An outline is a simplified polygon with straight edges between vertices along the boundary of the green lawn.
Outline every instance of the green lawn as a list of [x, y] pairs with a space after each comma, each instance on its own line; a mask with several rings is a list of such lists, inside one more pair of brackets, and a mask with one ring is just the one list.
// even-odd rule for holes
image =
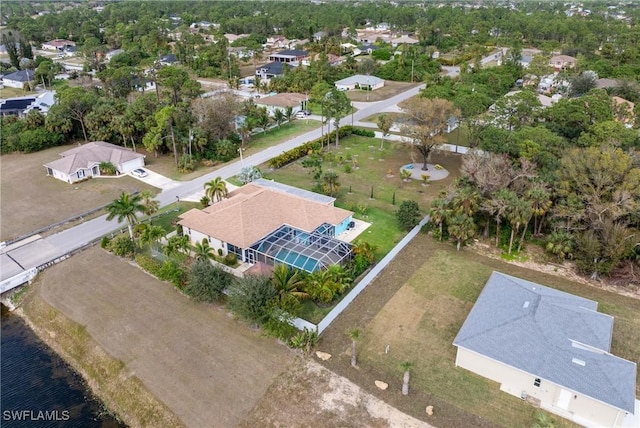
[[172, 222], [177, 219], [179, 215], [180, 215], [193, 208], [202, 208], [201, 203], [182, 201], [178, 203], [173, 203], [162, 208], [152, 216], [152, 221], [153, 225], [161, 226], [168, 234], [176, 229]]
[[[432, 200], [458, 176], [460, 157], [453, 155], [434, 155], [432, 162], [441, 164], [450, 171], [450, 176], [443, 180], [434, 182], [426, 186], [415, 180], [405, 183], [399, 178], [399, 167], [413, 161], [410, 149], [402, 145], [386, 141], [383, 150], [380, 150], [380, 140], [366, 137], [352, 136], [341, 139], [339, 148], [332, 147], [323, 164], [323, 172], [334, 171], [339, 175], [340, 188], [335, 205], [356, 212], [355, 217], [373, 224], [358, 238], [379, 246], [375, 259], [380, 260], [406, 233], [400, 230], [396, 222], [395, 213], [398, 205], [404, 200], [416, 200], [425, 215]], [[302, 159], [281, 168], [272, 171], [265, 165], [260, 166], [266, 178], [309, 190], [313, 189], [316, 183], [309, 171], [302, 166]], [[351, 168], [351, 173], [344, 172], [347, 167]], [[396, 204], [392, 205], [394, 193]], [[374, 198], [371, 199], [372, 186]]]
[[246, 156], [253, 154], [266, 148], [283, 142], [287, 140], [310, 131], [319, 127], [321, 125], [318, 121], [307, 119], [295, 119], [290, 123], [282, 124], [280, 128], [274, 128], [264, 133], [260, 133], [255, 135], [248, 141], [246, 150], [242, 153]]

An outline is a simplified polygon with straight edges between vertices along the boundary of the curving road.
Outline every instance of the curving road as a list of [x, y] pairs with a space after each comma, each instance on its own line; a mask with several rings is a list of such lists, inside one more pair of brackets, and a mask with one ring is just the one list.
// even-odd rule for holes
[[[1, 263], [0, 281], [7, 279], [23, 271], [38, 266], [51, 260], [64, 255], [100, 237], [115, 231], [125, 228], [124, 224], [118, 224], [115, 220], [107, 221], [105, 215], [86, 222], [44, 238], [29, 242], [22, 245], [18, 243], [0, 253]], [[176, 201], [176, 197], [183, 199], [203, 189], [204, 183], [219, 176], [224, 179], [237, 175], [243, 166], [237, 161], [205, 175], [161, 192], [157, 197], [161, 207]], [[269, 160], [275, 156], [311, 140], [321, 138], [321, 128], [314, 130], [244, 158], [244, 165], [259, 165]], [[364, 107], [353, 114], [354, 122], [388, 109], [392, 106], [419, 93], [426, 86], [423, 84], [385, 100], [359, 104]], [[351, 124], [352, 118], [350, 114], [341, 120], [341, 126]]]

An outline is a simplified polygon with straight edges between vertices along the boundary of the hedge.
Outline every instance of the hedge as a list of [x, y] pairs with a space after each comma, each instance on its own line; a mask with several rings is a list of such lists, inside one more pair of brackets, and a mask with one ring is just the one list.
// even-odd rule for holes
[[[269, 162], [269, 167], [277, 169], [282, 167], [305, 156], [309, 155], [315, 152], [320, 152], [326, 140], [326, 136], [325, 139], [317, 139], [309, 142], [283, 153], [273, 158]], [[353, 134], [368, 137], [374, 137], [375, 133], [372, 131], [356, 128], [347, 125], [340, 128], [339, 133], [340, 139]], [[335, 142], [335, 132], [332, 132], [329, 136], [329, 144]]]
[[142, 269], [155, 276], [157, 276], [162, 266], [160, 262], [149, 256], [139, 254], [134, 257], [136, 262]]

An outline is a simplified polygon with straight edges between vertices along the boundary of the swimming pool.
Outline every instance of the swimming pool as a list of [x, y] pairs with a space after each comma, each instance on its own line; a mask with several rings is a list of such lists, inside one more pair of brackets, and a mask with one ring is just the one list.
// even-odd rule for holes
[[285, 263], [308, 272], [312, 272], [317, 270], [319, 261], [310, 257], [301, 254], [287, 249], [282, 249], [275, 255], [274, 259], [283, 263]]

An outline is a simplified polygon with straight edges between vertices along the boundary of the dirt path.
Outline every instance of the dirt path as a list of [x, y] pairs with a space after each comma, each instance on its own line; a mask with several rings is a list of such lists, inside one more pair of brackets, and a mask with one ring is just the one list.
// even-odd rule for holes
[[179, 293], [168, 284], [161, 283], [137, 268], [97, 248], [93, 248], [44, 272], [39, 280], [37, 290], [46, 302], [86, 328], [87, 332], [110, 354], [124, 363], [129, 373], [138, 377], [142, 383], [188, 426], [196, 427], [215, 426], [236, 426], [254, 406], [277, 375], [286, 368], [292, 356], [289, 350], [272, 339], [264, 337], [235, 320], [220, 308], [196, 303]]

